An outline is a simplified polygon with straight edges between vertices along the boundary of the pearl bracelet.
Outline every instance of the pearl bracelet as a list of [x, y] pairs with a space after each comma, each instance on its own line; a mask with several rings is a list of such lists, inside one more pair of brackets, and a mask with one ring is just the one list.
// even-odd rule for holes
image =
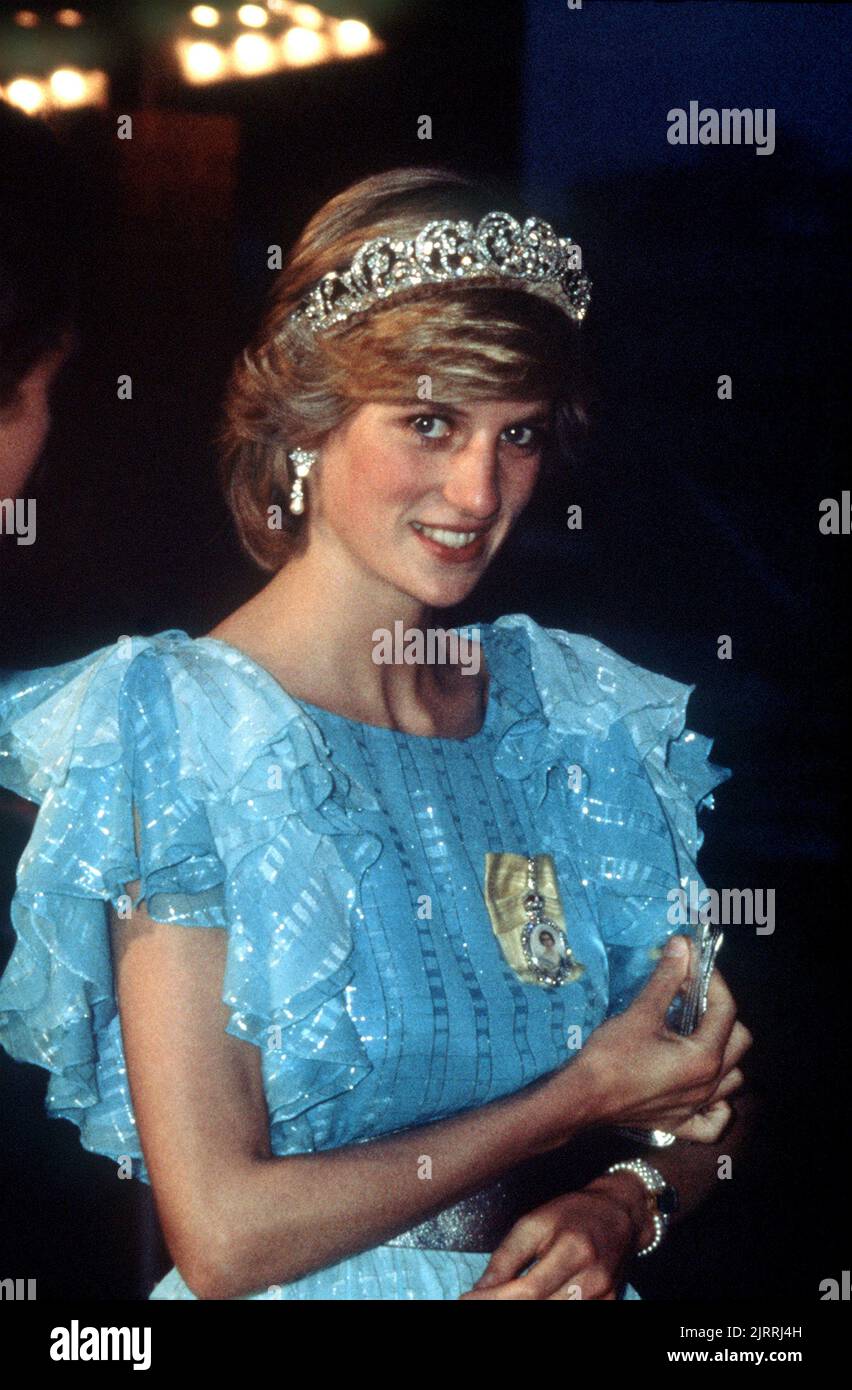
[[606, 1170], [607, 1174], [623, 1171], [633, 1172], [641, 1181], [650, 1195], [655, 1199], [654, 1207], [651, 1213], [654, 1225], [654, 1236], [647, 1246], [636, 1252], [637, 1257], [647, 1256], [659, 1248], [667, 1227], [667, 1217], [660, 1211], [656, 1201], [657, 1195], [670, 1187], [663, 1175], [643, 1159], [634, 1159], [613, 1164]]

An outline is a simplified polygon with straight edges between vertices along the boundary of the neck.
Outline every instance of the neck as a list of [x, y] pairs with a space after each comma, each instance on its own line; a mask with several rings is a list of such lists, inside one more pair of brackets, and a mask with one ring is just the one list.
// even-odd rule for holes
[[282, 673], [282, 681], [295, 696], [369, 722], [403, 726], [414, 723], [440, 701], [447, 684], [447, 668], [418, 664], [390, 664], [372, 659], [378, 644], [373, 634], [380, 630], [393, 634], [399, 622], [407, 632], [445, 626], [439, 612], [321, 547], [309, 546], [303, 553], [290, 559], [246, 608], [255, 647], [263, 654], [264, 662]]

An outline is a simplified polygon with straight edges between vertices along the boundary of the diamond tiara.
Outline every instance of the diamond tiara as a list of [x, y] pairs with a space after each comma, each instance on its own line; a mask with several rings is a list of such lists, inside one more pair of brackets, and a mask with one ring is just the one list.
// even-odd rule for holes
[[567, 238], [559, 237], [550, 223], [530, 216], [522, 225], [508, 213], [493, 210], [484, 216], [475, 228], [470, 221], [435, 220], [428, 223], [410, 240], [381, 236], [366, 241], [355, 254], [347, 270], [328, 272], [304, 297], [286, 320], [312, 332], [321, 332], [367, 310], [400, 291], [419, 285], [482, 279], [531, 292], [554, 304], [579, 323], [584, 318], [590, 301], [591, 280], [581, 271], [581, 248]]

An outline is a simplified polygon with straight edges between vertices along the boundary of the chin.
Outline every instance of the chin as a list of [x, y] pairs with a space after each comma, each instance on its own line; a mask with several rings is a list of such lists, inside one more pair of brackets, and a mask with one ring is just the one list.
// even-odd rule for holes
[[414, 589], [411, 594], [426, 606], [436, 609], [451, 608], [467, 598], [479, 582], [481, 575], [477, 574], [464, 578], [459, 576], [453, 581], [446, 581], [430, 587], [423, 586]]

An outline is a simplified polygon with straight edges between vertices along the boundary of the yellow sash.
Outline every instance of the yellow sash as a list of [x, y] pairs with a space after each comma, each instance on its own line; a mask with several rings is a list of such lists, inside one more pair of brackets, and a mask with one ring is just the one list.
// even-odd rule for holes
[[[548, 986], [569, 983], [579, 977], [585, 969], [572, 955], [552, 855], [534, 855], [536, 891], [543, 900], [540, 916], [543, 922], [542, 931], [548, 930], [544, 918], [557, 929], [553, 949], [561, 959], [561, 969], [542, 953], [548, 943], [539, 941], [537, 930], [527, 931], [532, 916], [523, 903], [530, 890], [528, 874], [528, 855], [488, 852], [486, 856], [485, 875], [485, 899], [494, 932], [506, 960], [516, 975], [525, 982]], [[541, 959], [538, 969], [534, 963], [537, 957]], [[523, 946], [527, 937], [527, 951]]]

